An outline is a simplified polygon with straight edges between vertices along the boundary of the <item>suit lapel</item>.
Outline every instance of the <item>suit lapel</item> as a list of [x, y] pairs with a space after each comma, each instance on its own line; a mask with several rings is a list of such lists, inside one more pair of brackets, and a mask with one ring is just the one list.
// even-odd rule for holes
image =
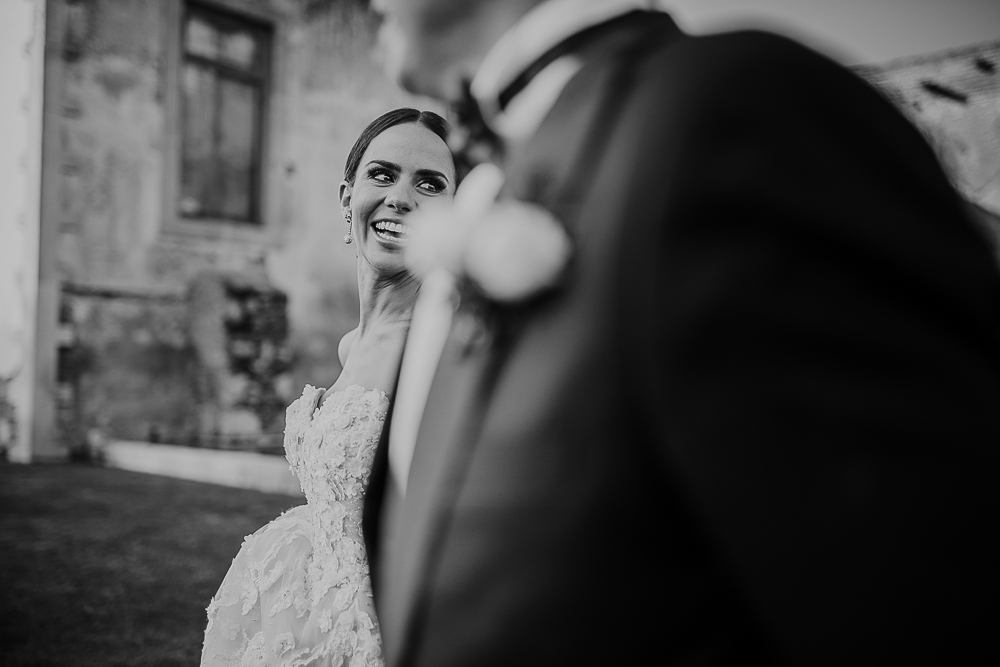
[[665, 40], [675, 41], [683, 35], [669, 15], [658, 12], [634, 12], [614, 22], [614, 31], [602, 32], [600, 41], [587, 43], [576, 55], [585, 61], [585, 66], [567, 85], [537, 133], [530, 140], [513, 146], [505, 170], [511, 191], [519, 199], [536, 202], [547, 208], [566, 224], [572, 235], [580, 234], [577, 224], [583, 213], [580, 208], [593, 184], [592, 180], [598, 170], [616, 118], [625, 104], [634, 81], [636, 61], [649, 49], [662, 46]]
[[380, 548], [379, 539], [383, 500], [388, 472], [388, 440], [395, 403], [396, 387], [394, 387], [390, 403], [376, 449], [363, 503], [362, 522], [362, 534], [374, 589], [378, 588], [381, 577]]
[[[396, 537], [379, 574], [383, 592], [379, 614], [390, 664], [401, 666], [414, 660], [423, 608], [428, 599], [452, 515], [482, 425], [493, 386], [512, 342], [505, 333], [491, 344], [470, 345], [466, 337], [457, 332], [462, 312], [458, 313], [429, 393], [415, 448], [405, 501], [394, 526], [385, 527]], [[603, 133], [619, 111], [631, 81], [623, 76], [640, 50], [629, 47], [613, 62], [604, 57], [631, 34], [634, 45], [636, 29], [662, 35], [666, 25], [676, 35], [681, 35], [667, 15], [660, 14], [651, 22], [638, 15], [621, 24], [621, 31], [588, 55], [602, 63], [588, 72], [586, 67], [578, 76], [588, 80], [571, 82], [543, 126], [547, 141], [532, 141], [522, 150], [515, 151], [506, 169], [512, 194], [521, 199], [535, 201], [550, 208], [572, 227], [578, 215], [579, 190], [588, 186], [606, 145]], [[546, 153], [560, 157], [546, 174], [528, 166], [552, 162], [539, 156]], [[568, 153], [580, 159], [565, 159]]]
[[417, 629], [415, 620], [432, 578], [437, 549], [441, 546], [453, 505], [460, 487], [484, 413], [497, 357], [496, 349], [486, 345], [470, 348], [453, 327], [433, 381], [418, 436], [408, 482], [408, 492], [393, 530], [395, 545], [384, 573], [386, 600], [379, 612], [383, 619], [382, 631], [387, 634], [386, 646], [403, 648], [403, 655], [389, 656], [395, 664], [404, 664], [407, 651], [412, 647], [411, 637]]

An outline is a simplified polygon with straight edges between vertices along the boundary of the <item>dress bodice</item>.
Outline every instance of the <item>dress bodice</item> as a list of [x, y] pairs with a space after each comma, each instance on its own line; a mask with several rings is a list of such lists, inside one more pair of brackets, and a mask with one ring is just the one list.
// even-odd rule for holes
[[297, 478], [309, 504], [326, 507], [342, 503], [346, 510], [359, 509], [389, 402], [384, 392], [355, 385], [334, 392], [317, 408], [317, 402], [325, 390], [307, 384], [301, 396], [287, 408], [284, 441], [286, 457]]

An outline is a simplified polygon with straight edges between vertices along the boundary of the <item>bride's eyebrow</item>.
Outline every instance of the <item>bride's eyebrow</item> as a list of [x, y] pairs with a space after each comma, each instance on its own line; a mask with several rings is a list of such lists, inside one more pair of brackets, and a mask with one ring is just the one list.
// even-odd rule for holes
[[[444, 173], [431, 169], [420, 169], [415, 172], [416, 177], [434, 177], [442, 179], [446, 183], [451, 181]], [[377, 159], [373, 159], [368, 162], [365, 167], [376, 164], [397, 173], [403, 171], [400, 165], [385, 160]]]
[[366, 165], [366, 167], [372, 164], [377, 164], [386, 168], [390, 170], [398, 172], [401, 171], [401, 167], [394, 163], [388, 161], [376, 159], [370, 161]]
[[415, 172], [416, 176], [421, 177], [425, 177], [430, 176], [439, 178], [445, 181], [445, 182], [449, 182], [448, 177], [444, 174], [438, 171], [430, 169], [420, 169]]

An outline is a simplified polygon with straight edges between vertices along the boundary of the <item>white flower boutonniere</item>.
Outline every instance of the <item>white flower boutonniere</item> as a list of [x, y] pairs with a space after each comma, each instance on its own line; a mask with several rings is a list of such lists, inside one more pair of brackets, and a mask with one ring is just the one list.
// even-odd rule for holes
[[489, 296], [499, 301], [511, 302], [524, 300], [542, 290], [554, 286], [571, 256], [571, 245], [565, 230], [549, 211], [539, 206], [523, 202], [503, 202], [495, 205], [476, 223], [465, 247], [465, 272]]
[[414, 231], [406, 252], [407, 265], [421, 278], [442, 267], [455, 277], [465, 277], [475, 282], [487, 297], [499, 302], [520, 302], [554, 285], [567, 265], [572, 252], [571, 242], [563, 226], [549, 211], [538, 205], [517, 201], [495, 202], [503, 181], [502, 173], [493, 164], [478, 165], [465, 179], [452, 203], [423, 208], [411, 216], [409, 223]]

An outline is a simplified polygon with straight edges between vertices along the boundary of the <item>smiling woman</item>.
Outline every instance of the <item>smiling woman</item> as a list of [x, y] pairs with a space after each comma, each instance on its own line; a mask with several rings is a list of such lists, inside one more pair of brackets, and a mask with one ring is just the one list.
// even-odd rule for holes
[[396, 250], [406, 241], [408, 229], [402, 219], [428, 198], [452, 194], [455, 188], [456, 174], [455, 162], [445, 143], [446, 125], [437, 114], [409, 109], [397, 109], [375, 120], [360, 137], [349, 155], [340, 189], [342, 211], [351, 228], [345, 241], [357, 240], [359, 247], [359, 272], [364, 263], [379, 271], [403, 271], [401, 256]]
[[446, 143], [447, 125], [439, 115], [410, 109], [397, 109], [381, 116], [366, 128], [349, 154], [340, 193], [342, 213], [351, 226], [346, 242], [357, 241], [360, 322], [340, 343], [342, 374], [328, 390], [308, 386], [286, 412], [284, 445], [287, 458], [302, 487], [308, 503], [288, 511], [247, 538], [209, 607], [202, 666], [319, 664], [382, 666], [379, 630], [372, 603], [367, 556], [360, 531], [361, 512], [375, 451], [393, 389], [419, 283], [405, 269], [402, 250], [408, 239], [410, 214], [434, 198], [451, 198], [456, 188], [456, 165]]
[[[344, 242], [357, 244], [357, 271], [361, 311], [359, 327], [344, 336], [338, 351], [344, 370], [330, 392], [355, 383], [364, 386], [393, 386], [418, 284], [405, 266], [403, 250], [409, 240], [409, 216], [430, 200], [454, 196], [458, 179], [456, 162], [446, 143], [448, 128], [446, 121], [435, 113], [403, 108], [385, 113], [373, 121], [359, 137], [348, 156], [340, 189], [341, 211], [350, 228]], [[394, 342], [398, 333], [399, 347], [382, 339], [386, 327], [398, 327], [387, 334]], [[385, 323], [375, 327], [376, 335], [371, 335], [372, 323]]]

